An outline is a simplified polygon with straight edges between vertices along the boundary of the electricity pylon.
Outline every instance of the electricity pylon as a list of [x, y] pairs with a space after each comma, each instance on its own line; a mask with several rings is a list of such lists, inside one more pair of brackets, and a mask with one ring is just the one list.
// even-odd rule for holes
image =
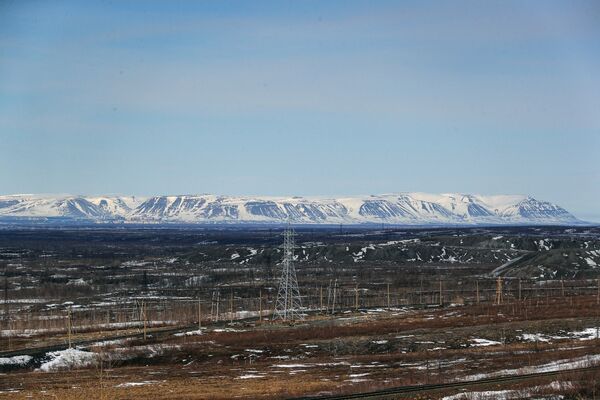
[[275, 308], [273, 316], [273, 320], [280, 319], [286, 321], [291, 320], [304, 319], [300, 313], [301, 305], [301, 301], [294, 262], [294, 238], [295, 234], [292, 228], [288, 226], [284, 232], [283, 260], [282, 263], [282, 271]]

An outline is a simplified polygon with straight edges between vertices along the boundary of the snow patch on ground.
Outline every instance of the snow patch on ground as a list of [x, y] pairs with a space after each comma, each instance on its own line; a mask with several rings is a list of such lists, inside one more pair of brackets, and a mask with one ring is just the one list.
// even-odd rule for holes
[[495, 377], [546, 372], [551, 372], [581, 368], [596, 364], [600, 361], [600, 354], [594, 354], [571, 359], [567, 359], [557, 360], [549, 363], [536, 366], [528, 366], [516, 369], [506, 369], [493, 372], [470, 375], [464, 378], [464, 380], [477, 380]]
[[470, 340], [475, 343], [471, 345], [477, 347], [490, 346], [498, 345], [502, 344], [500, 342], [486, 339], [478, 338], [474, 338]]
[[543, 335], [541, 334], [524, 334], [520, 336], [521, 340], [527, 341], [530, 342], [549, 342], [550, 340]]
[[595, 267], [597, 266], [597, 264], [592, 258], [588, 257], [586, 258], [585, 259], [585, 260], [588, 265], [588, 266]]
[[347, 365], [351, 365], [347, 362], [334, 362], [330, 363], [324, 363], [302, 364], [278, 364], [272, 365], [272, 368], [302, 368], [321, 367], [342, 366]]
[[32, 359], [32, 357], [27, 355], [17, 355], [19, 356], [15, 356], [6, 358], [0, 358], [0, 366], [24, 366], [28, 364]]
[[[535, 392], [546, 389], [555, 390], [564, 390], [572, 387], [572, 383], [568, 381], [562, 382], [554, 381], [549, 384], [520, 390], [509, 390], [487, 391], [471, 391], [443, 397], [442, 400], [504, 400], [530, 398]], [[551, 398], [563, 398], [563, 396], [559, 396]]]
[[246, 332], [246, 330], [230, 328], [216, 328], [218, 329], [214, 329], [211, 331], [219, 333], [224, 332]]
[[176, 333], [172, 336], [180, 337], [187, 336], [204, 335], [203, 334], [202, 330], [192, 330], [194, 331], [190, 331], [184, 332]]
[[149, 381], [132, 382], [128, 382], [116, 385], [115, 387], [120, 388], [133, 387], [149, 385], [158, 383], [160, 381], [147, 380]]
[[543, 240], [539, 240], [538, 245], [539, 250], [545, 250], [547, 251], [551, 249], [551, 242], [547, 239], [541, 239]]
[[38, 370], [45, 372], [57, 371], [60, 370], [86, 367], [95, 364], [97, 357], [96, 353], [89, 352], [70, 348], [71, 349], [47, 353], [46, 356], [50, 359], [40, 366]]
[[238, 377], [235, 379], [250, 379], [265, 378], [265, 376], [263, 375], [250, 374], [246, 374]]
[[563, 334], [559, 335], [548, 335], [540, 333], [534, 333], [532, 334], [526, 333], [519, 336], [521, 340], [532, 342], [550, 342], [553, 340], [576, 339], [582, 341], [597, 339], [600, 337], [600, 327], [591, 327], [579, 331], [575, 331], [567, 332]]
[[514, 390], [501, 390], [497, 391], [490, 391], [470, 392], [460, 393], [455, 395], [447, 396], [443, 397], [442, 400], [469, 400], [473, 399], [482, 400], [506, 400], [516, 398], [522, 398], [523, 392]]

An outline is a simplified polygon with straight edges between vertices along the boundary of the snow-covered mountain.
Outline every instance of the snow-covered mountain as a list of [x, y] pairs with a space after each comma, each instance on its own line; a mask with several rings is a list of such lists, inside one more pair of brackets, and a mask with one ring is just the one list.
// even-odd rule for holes
[[26, 219], [53, 218], [99, 222], [166, 223], [173, 222], [196, 223], [284, 223], [288, 221], [303, 224], [356, 224], [379, 223], [408, 225], [443, 224], [577, 224], [581, 222], [566, 210], [554, 204], [527, 196], [513, 195], [486, 196], [463, 194], [400, 193], [396, 194], [330, 198], [304, 197], [245, 197], [202, 195], [157, 196], [144, 198], [131, 196], [14, 195], [0, 196], [0, 219]]

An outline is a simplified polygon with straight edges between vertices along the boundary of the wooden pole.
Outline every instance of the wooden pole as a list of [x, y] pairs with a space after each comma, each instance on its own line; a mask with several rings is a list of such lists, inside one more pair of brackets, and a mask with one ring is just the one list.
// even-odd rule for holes
[[70, 305], [67, 311], [67, 323], [68, 343], [68, 348], [71, 348], [72, 346], [72, 342], [71, 338], [72, 332], [72, 327], [71, 322], [72, 324], [71, 317], [71, 308]]
[[358, 285], [357, 283], [355, 290], [355, 307], [356, 311], [358, 311], [359, 305], [359, 294]]
[[259, 294], [259, 322], [262, 323], [263, 316], [262, 301], [262, 289], [260, 289]]
[[198, 302], [198, 330], [200, 331], [202, 327], [202, 312], [201, 301], [199, 297]]
[[561, 293], [562, 297], [565, 297], [564, 280], [562, 279], [561, 279]]
[[221, 291], [217, 292], [216, 305], [216, 321], [219, 321], [220, 319], [220, 292]]
[[[8, 298], [8, 274], [7, 276], [8, 268], [8, 263], [5, 263], [4, 268], [4, 310], [5, 314], [4, 317], [6, 321], [6, 329], [10, 329], [8, 327], [10, 318], [10, 314]], [[10, 332], [9, 335], [10, 337]]]
[[439, 284], [439, 305], [442, 306], [443, 306], [443, 289], [442, 280], [440, 277]]
[[333, 297], [332, 306], [332, 310], [331, 314], [333, 315], [335, 312], [335, 306], [336, 296], [337, 282], [337, 278], [334, 283], [333, 290]]
[[598, 287], [597, 290], [597, 304], [600, 304], [600, 279], [598, 279], [597, 282]]
[[321, 285], [320, 290], [320, 312], [323, 313], [323, 288]]
[[497, 278], [496, 297], [496, 303], [497, 305], [501, 305], [502, 303], [502, 281], [501, 277], [499, 277]]
[[141, 308], [142, 308], [143, 326], [143, 338], [145, 342], [147, 338], [147, 321], [146, 310], [146, 306], [144, 301], [142, 301]]
[[[11, 350], [12, 348], [12, 336], [9, 331], [8, 340], [8, 350]], [[9, 318], [8, 322], [8, 326], [7, 328], [10, 332], [12, 329], [12, 322]]]
[[479, 282], [477, 279], [476, 284], [476, 302], [478, 306], [480, 303], [480, 299], [479, 286]]
[[522, 299], [522, 294], [521, 279], [519, 279], [518, 282], [518, 300], [521, 301]]
[[390, 283], [387, 283], [387, 307], [389, 311], [390, 309]]
[[233, 313], [233, 306], [234, 300], [233, 293], [233, 289], [231, 290], [230, 299], [230, 322], [233, 323], [233, 318], [234, 320]]

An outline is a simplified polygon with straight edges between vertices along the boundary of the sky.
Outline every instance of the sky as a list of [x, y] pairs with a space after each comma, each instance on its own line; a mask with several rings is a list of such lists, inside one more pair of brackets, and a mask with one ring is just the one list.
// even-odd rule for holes
[[600, 3], [596, 1], [251, 1], [4, 1], [0, 1], [0, 193], [132, 194], [137, 195], [210, 193], [228, 195], [356, 195], [417, 191], [437, 193], [526, 194], [561, 205], [582, 219], [600, 222]]

